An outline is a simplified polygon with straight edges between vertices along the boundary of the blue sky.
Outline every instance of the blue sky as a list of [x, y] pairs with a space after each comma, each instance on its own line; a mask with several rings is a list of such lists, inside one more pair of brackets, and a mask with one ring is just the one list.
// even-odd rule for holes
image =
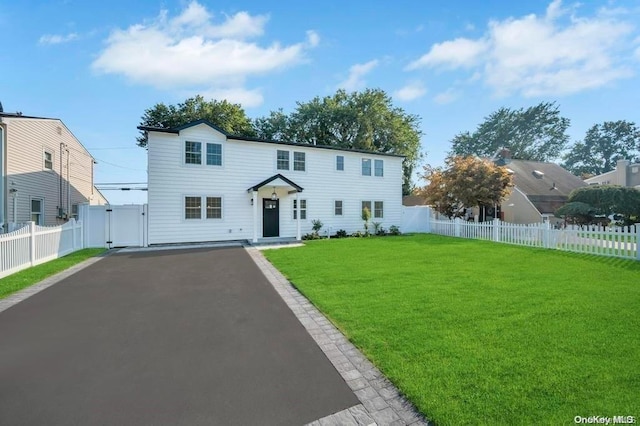
[[[422, 118], [424, 162], [441, 166], [455, 133], [474, 129], [487, 115], [501, 107], [525, 108], [543, 101], [557, 101], [562, 114], [571, 120], [571, 140], [580, 140], [591, 125], [605, 121], [624, 119], [640, 123], [640, 5], [636, 0], [570, 1], [475, 1], [471, 0], [302, 2], [298, 1], [113, 1], [108, 2], [0, 0], [0, 99], [6, 112], [61, 118], [97, 159], [96, 182], [146, 182], [146, 152], [134, 144], [143, 111], [160, 102], [175, 104], [197, 94], [241, 103], [252, 119], [279, 108], [289, 113], [297, 102], [332, 94], [339, 88], [354, 90], [381, 88], [392, 96], [395, 105]], [[105, 194], [114, 204], [144, 201], [145, 193], [109, 191]]]

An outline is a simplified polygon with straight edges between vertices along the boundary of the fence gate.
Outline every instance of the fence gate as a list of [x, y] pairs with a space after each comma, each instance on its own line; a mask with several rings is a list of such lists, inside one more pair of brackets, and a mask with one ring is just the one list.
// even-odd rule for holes
[[106, 210], [107, 216], [106, 224], [107, 226], [108, 238], [106, 242], [109, 248], [133, 246], [138, 247], [144, 246], [144, 236], [145, 209], [143, 205], [120, 205], [118, 206], [108, 206]]

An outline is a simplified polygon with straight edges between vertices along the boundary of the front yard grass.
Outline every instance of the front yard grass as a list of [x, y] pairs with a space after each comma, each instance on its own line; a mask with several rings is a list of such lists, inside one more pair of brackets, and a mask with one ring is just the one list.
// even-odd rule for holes
[[574, 416], [640, 416], [640, 262], [431, 235], [414, 235], [388, 238], [338, 239], [307, 242], [304, 247], [264, 251], [266, 257], [399, 387], [426, 417], [441, 425], [494, 424], [574, 424]]
[[20, 271], [16, 273], [0, 279], [0, 300], [14, 293], [38, 282], [52, 275], [67, 269], [87, 259], [103, 253], [106, 249], [102, 248], [90, 248], [77, 251], [60, 258]]

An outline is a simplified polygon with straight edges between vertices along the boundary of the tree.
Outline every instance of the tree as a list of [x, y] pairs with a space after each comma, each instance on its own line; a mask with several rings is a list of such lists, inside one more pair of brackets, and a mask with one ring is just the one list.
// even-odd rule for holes
[[633, 122], [620, 120], [618, 121], [609, 121], [594, 125], [587, 131], [583, 141], [575, 143], [563, 158], [565, 161], [562, 167], [577, 175], [599, 175], [615, 169], [617, 160], [628, 159], [634, 161], [640, 161], [640, 131]]
[[[232, 104], [225, 100], [219, 101], [215, 100], [207, 101], [198, 94], [195, 98], [189, 98], [183, 103], [176, 105], [167, 105], [160, 103], [145, 111], [139, 126], [171, 128], [180, 126], [196, 120], [205, 119], [229, 133], [244, 136], [253, 136], [255, 133], [250, 119], [246, 115], [240, 104]], [[137, 138], [137, 144], [141, 147], [146, 147], [148, 141], [146, 132], [142, 130]]]
[[421, 157], [420, 140], [422, 133], [420, 129], [420, 119], [417, 115], [407, 114], [403, 109], [393, 106], [392, 100], [382, 89], [368, 89], [362, 92], [349, 93], [339, 89], [333, 96], [317, 97], [308, 102], [298, 102], [295, 110], [288, 116], [279, 111], [273, 112], [267, 117], [260, 118], [254, 121], [256, 133], [261, 138], [290, 140], [299, 143], [325, 145], [351, 149], [359, 149], [406, 156], [403, 165], [403, 191], [405, 195], [411, 192], [411, 178], [414, 168]]
[[596, 214], [595, 208], [585, 202], [574, 201], [576, 202], [568, 202], [554, 212], [554, 216], [566, 219], [568, 222], [580, 225], [584, 225], [592, 223], [595, 218]]
[[508, 148], [514, 158], [524, 160], [549, 161], [558, 158], [570, 139], [566, 132], [570, 124], [570, 120], [561, 116], [558, 107], [555, 103], [543, 102], [535, 106], [524, 109], [514, 110], [503, 107], [489, 115], [477, 128], [473, 133], [463, 132], [456, 135], [451, 141], [452, 145], [450, 156], [464, 156], [475, 155], [483, 157], [490, 157], [501, 148]]
[[446, 159], [446, 169], [425, 166], [425, 171], [423, 178], [430, 183], [418, 192], [439, 212], [449, 217], [458, 217], [462, 215], [465, 208], [483, 205], [497, 205], [509, 193], [512, 182], [511, 176], [505, 167], [499, 166], [488, 160], [475, 157], [468, 157], [454, 156]]
[[592, 207], [596, 215], [604, 216], [617, 215], [620, 217], [622, 223], [626, 225], [640, 221], [640, 190], [633, 188], [614, 185], [596, 185], [576, 189], [569, 194], [568, 202], [582, 202]]

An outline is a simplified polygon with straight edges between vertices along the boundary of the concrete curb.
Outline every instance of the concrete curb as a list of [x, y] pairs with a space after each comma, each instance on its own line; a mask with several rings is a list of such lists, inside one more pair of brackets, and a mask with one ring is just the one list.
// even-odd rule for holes
[[331, 426], [354, 425], [358, 426], [383, 425], [432, 425], [420, 415], [412, 404], [404, 398], [390, 381], [352, 344], [311, 303], [294, 288], [291, 284], [263, 255], [256, 247], [244, 247], [250, 256], [319, 346], [361, 402], [361, 404], [312, 422], [310, 426]]
[[0, 299], [0, 312], [1, 312], [53, 285], [59, 282], [81, 270], [117, 252], [119, 250], [115, 249], [113, 250], [109, 250], [97, 256], [92, 257], [69, 268], [44, 279], [39, 282], [21, 290], [3, 299]]

